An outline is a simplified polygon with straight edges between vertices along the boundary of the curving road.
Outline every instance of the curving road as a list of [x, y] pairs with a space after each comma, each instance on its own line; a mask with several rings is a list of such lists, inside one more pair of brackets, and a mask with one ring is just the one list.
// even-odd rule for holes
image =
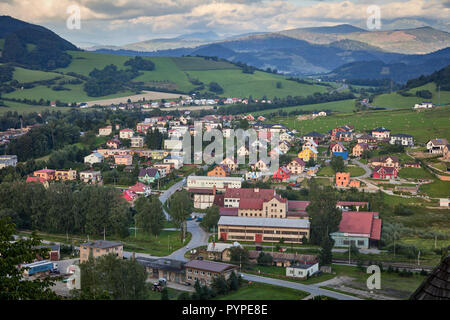
[[315, 285], [307, 285], [294, 282], [276, 279], [258, 276], [250, 274], [243, 273], [245, 279], [251, 281], [260, 282], [278, 286], [300, 290], [310, 293], [311, 296], [325, 295], [334, 298], [341, 300], [361, 300], [361, 299], [353, 296], [347, 295], [332, 291], [324, 289], [319, 288], [320, 283]]

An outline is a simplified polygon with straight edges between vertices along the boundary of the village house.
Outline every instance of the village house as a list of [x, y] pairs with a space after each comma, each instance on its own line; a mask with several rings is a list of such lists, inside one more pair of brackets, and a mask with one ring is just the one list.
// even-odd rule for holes
[[286, 276], [291, 277], [303, 279], [306, 279], [319, 271], [319, 263], [299, 263], [286, 267]]
[[223, 191], [228, 188], [241, 188], [243, 180], [243, 178], [239, 177], [219, 177], [197, 176], [188, 176], [187, 181], [187, 187], [195, 189], [199, 188], [200, 189], [213, 189], [214, 186], [218, 190]]
[[206, 209], [210, 207], [214, 204], [214, 202], [216, 199], [216, 190], [214, 186], [212, 189], [206, 189], [192, 188], [188, 189], [188, 193], [190, 194], [193, 201], [194, 208], [199, 209]]
[[368, 202], [364, 202], [346, 201], [338, 201], [336, 205], [337, 208], [342, 210], [343, 211], [359, 211], [364, 208], [367, 210], [369, 208], [369, 204]]
[[249, 155], [249, 152], [247, 147], [243, 146], [241, 146], [237, 151], [237, 155], [241, 157], [244, 157]]
[[102, 136], [108, 136], [112, 134], [112, 126], [110, 125], [108, 126], [107, 126], [103, 128], [99, 128], [99, 134], [97, 135]]
[[403, 168], [420, 168], [421, 166], [419, 162], [407, 162], [409, 163], [404, 163], [403, 166]]
[[133, 157], [130, 155], [116, 155], [114, 158], [116, 166], [117, 165], [124, 165], [129, 166], [127, 165], [132, 165], [133, 161]]
[[450, 161], [450, 144], [446, 144], [443, 149], [443, 160], [446, 161]]
[[389, 140], [390, 136], [390, 130], [383, 127], [379, 127], [375, 129], [374, 128], [371, 132], [371, 135], [378, 140]]
[[139, 170], [138, 180], [143, 183], [148, 184], [152, 183], [160, 178], [160, 175], [158, 169], [154, 168], [143, 168]]
[[230, 175], [230, 169], [225, 165], [216, 165], [214, 168], [207, 173], [207, 176], [222, 177], [226, 177]]
[[429, 153], [434, 154], [443, 154], [444, 147], [449, 144], [447, 140], [443, 138], [434, 138], [436, 139], [431, 139], [427, 144], [426, 146]]
[[33, 182], [40, 183], [46, 188], [50, 187], [49, 186], [49, 181], [41, 177], [32, 176], [28, 176], [26, 180], [27, 183], [31, 183]]
[[125, 190], [122, 194], [122, 198], [126, 200], [130, 205], [134, 205], [134, 201], [137, 200], [138, 196], [137, 194], [129, 190]]
[[275, 182], [282, 182], [287, 181], [290, 177], [290, 172], [288, 168], [284, 166], [281, 166], [283, 167], [279, 167], [275, 172], [274, 170], [273, 175], [272, 177]]
[[311, 140], [318, 141], [323, 141], [325, 139], [325, 135], [321, 134], [317, 132], [314, 131], [307, 134], [302, 137], [303, 141]]
[[283, 154], [286, 154], [289, 150], [291, 147], [290, 143], [286, 141], [283, 141], [278, 145], [278, 149], [282, 151]]
[[317, 160], [318, 155], [318, 151], [310, 147], [305, 148], [305, 149], [298, 153], [298, 158], [302, 159], [304, 162], [308, 162], [310, 159]]
[[80, 175], [80, 181], [84, 182], [85, 183], [95, 184], [103, 182], [102, 181], [101, 171], [88, 170], [86, 171], [81, 171], [79, 175]]
[[159, 170], [160, 171], [160, 175], [161, 177], [165, 177], [167, 175], [171, 172], [173, 168], [173, 164], [169, 163], [155, 163], [153, 166], [153, 168], [155, 168]]
[[305, 163], [302, 159], [298, 158], [295, 158], [286, 166], [292, 175], [298, 175], [302, 173], [303, 173], [305, 167]]
[[358, 143], [353, 147], [352, 151], [352, 155], [356, 157], [361, 157], [364, 151], [369, 150], [369, 147], [367, 143], [361, 142], [363, 143]]
[[365, 143], [369, 145], [376, 145], [378, 142], [378, 140], [374, 137], [370, 135], [364, 134], [357, 138], [357, 140], [358, 144], [363, 143]]
[[252, 170], [257, 170], [261, 172], [265, 172], [269, 170], [270, 164], [271, 163], [265, 160], [261, 159], [255, 163], [250, 166]]
[[186, 281], [192, 285], [194, 285], [198, 280], [201, 285], [205, 285], [210, 286], [214, 278], [218, 276], [223, 276], [227, 280], [230, 276], [232, 272], [237, 272], [238, 266], [234, 265], [216, 262], [204, 260], [192, 260], [185, 264], [186, 276]]
[[55, 170], [55, 178], [56, 180], [71, 181], [76, 180], [77, 176], [77, 172], [76, 170], [68, 169], [58, 169], [60, 170]]
[[227, 157], [219, 164], [223, 164], [225, 165], [232, 171], [238, 170], [236, 169], [238, 168], [237, 161], [235, 159], [228, 157]]
[[18, 159], [16, 155], [0, 155], [0, 169], [11, 166], [14, 167], [17, 165]]
[[377, 166], [373, 169], [372, 176], [375, 179], [379, 179], [392, 180], [397, 178], [398, 171], [397, 170], [395, 167], [387, 167], [381, 166]]
[[234, 244], [226, 243], [219, 243], [211, 242], [213, 243], [208, 243], [207, 251], [208, 255], [208, 259], [212, 260], [225, 261], [230, 261], [231, 257], [231, 250], [234, 246]]
[[311, 148], [315, 150], [317, 150], [318, 146], [318, 144], [313, 140], [306, 140], [302, 146], [302, 150], [305, 150], [307, 148]]
[[91, 165], [96, 163], [100, 163], [103, 162], [104, 158], [100, 153], [96, 152], [93, 153], [85, 157], [84, 158], [84, 163], [87, 163]]
[[350, 181], [350, 173], [344, 172], [338, 172], [337, 171], [335, 179], [337, 181], [335, 182], [337, 186], [347, 187], [349, 185]]
[[263, 177], [263, 173], [259, 171], [247, 171], [245, 174], [245, 179], [248, 180], [258, 180]]
[[340, 143], [340, 142], [336, 142], [338, 143], [330, 144], [330, 150], [333, 156], [338, 156], [342, 157], [343, 160], [347, 160], [348, 159], [348, 155], [347, 148]]
[[55, 170], [46, 168], [44, 169], [38, 170], [33, 172], [33, 176], [45, 179], [46, 181], [50, 181], [55, 179]]
[[94, 259], [108, 254], [112, 254], [121, 259], [123, 258], [123, 244], [120, 242], [116, 242], [100, 240], [98, 241], [92, 241], [80, 244], [80, 264], [88, 260], [91, 255]]
[[369, 159], [369, 165], [373, 167], [381, 166], [384, 167], [393, 167], [397, 169], [400, 167], [399, 161], [398, 157], [394, 156], [389, 156], [383, 155], [385, 156], [372, 157], [374, 158]]
[[134, 135], [134, 131], [132, 129], [126, 128], [119, 131], [119, 135], [120, 139], [131, 139]]
[[310, 224], [309, 219], [266, 218], [250, 217], [221, 216], [218, 223], [218, 234], [222, 240], [243, 241], [253, 241], [258, 243], [265, 242], [274, 242], [279, 243], [282, 238], [285, 243], [302, 243], [304, 237], [309, 240]]
[[185, 262], [177, 260], [164, 258], [158, 258], [136, 257], [136, 261], [145, 267], [148, 275], [148, 279], [156, 281], [163, 278], [169, 283], [184, 284], [186, 281], [185, 266]]
[[143, 148], [144, 144], [144, 137], [139, 136], [135, 136], [130, 138], [130, 143], [131, 148]]
[[179, 156], [169, 155], [163, 159], [163, 163], [166, 164], [171, 164], [175, 170], [177, 170], [184, 166], [183, 165], [184, 158]]
[[335, 242], [334, 247], [349, 247], [353, 245], [361, 249], [367, 249], [371, 247], [377, 247], [381, 237], [382, 220], [379, 217], [378, 212], [355, 212], [350, 211], [342, 213], [342, 217], [338, 231], [330, 234]]
[[[318, 258], [316, 255], [302, 254], [297, 253], [277, 252], [266, 251], [263, 253], [272, 256], [272, 265], [279, 267], [288, 267], [295, 264], [300, 263], [318, 263]], [[257, 263], [258, 257], [262, 251], [253, 250], [249, 250], [249, 263]]]
[[423, 102], [419, 104], [415, 104], [413, 108], [414, 109], [430, 109], [434, 107], [432, 106], [434, 106], [432, 102]]
[[149, 196], [151, 193], [151, 188], [148, 186], [140, 182], [137, 182], [136, 184], [128, 188], [128, 192], [129, 191], [133, 192], [138, 195]]
[[138, 123], [136, 126], [136, 131], [141, 133], [145, 134], [153, 127], [153, 123], [141, 122], [143, 123]]
[[393, 145], [399, 145], [411, 147], [414, 146], [414, 141], [413, 136], [406, 134], [396, 134], [390, 136], [390, 140], [389, 143]]
[[294, 219], [303, 218], [307, 218], [308, 216], [306, 209], [310, 203], [309, 201], [288, 200], [287, 205], [287, 218]]
[[120, 147], [121, 143], [121, 141], [117, 139], [110, 139], [112, 140], [108, 140], [106, 144], [108, 148], [118, 149]]

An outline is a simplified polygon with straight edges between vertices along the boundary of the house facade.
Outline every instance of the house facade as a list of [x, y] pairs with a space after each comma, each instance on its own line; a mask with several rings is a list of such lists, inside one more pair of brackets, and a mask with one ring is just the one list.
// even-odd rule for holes
[[123, 257], [123, 244], [120, 242], [116, 242], [100, 240], [98, 241], [93, 241], [80, 244], [80, 264], [88, 260], [90, 255], [92, 255], [94, 259], [108, 254], [112, 254], [116, 256], [120, 259], [124, 258]]

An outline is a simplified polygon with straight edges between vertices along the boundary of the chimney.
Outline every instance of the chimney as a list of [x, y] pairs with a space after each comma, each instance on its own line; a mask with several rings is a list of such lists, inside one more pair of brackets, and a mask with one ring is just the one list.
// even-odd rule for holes
[[213, 194], [215, 197], [216, 193], [216, 187], [214, 184], [213, 189]]

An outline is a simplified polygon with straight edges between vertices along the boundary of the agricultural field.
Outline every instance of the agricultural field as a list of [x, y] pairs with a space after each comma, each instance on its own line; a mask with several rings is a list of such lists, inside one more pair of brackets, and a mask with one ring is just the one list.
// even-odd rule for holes
[[422, 192], [426, 193], [429, 197], [438, 198], [444, 198], [449, 196], [450, 194], [450, 181], [445, 181], [437, 180], [432, 183], [426, 184], [421, 185], [419, 190]]
[[402, 178], [413, 179], [435, 179], [434, 175], [433, 175], [423, 168], [403, 168], [398, 172], [398, 176]]
[[239, 67], [225, 61], [206, 60], [200, 57], [175, 57], [171, 59], [180, 70], [185, 71], [199, 71], [214, 70], [231, 69], [235, 69], [239, 70]]
[[368, 131], [379, 126], [383, 126], [391, 130], [391, 134], [402, 133], [413, 135], [416, 143], [420, 143], [424, 144], [432, 138], [439, 137], [450, 139], [450, 127], [448, 124], [450, 116], [450, 107], [442, 107], [436, 109], [423, 112], [408, 110], [378, 111], [370, 111], [358, 113], [351, 113], [333, 115], [325, 117], [320, 117], [313, 120], [299, 121], [294, 117], [276, 117], [270, 120], [274, 123], [282, 123], [292, 130], [295, 129], [302, 135], [312, 131], [316, 131], [322, 133], [326, 133], [331, 129], [339, 126], [348, 125], [354, 125], [356, 131]]
[[20, 114], [25, 114], [33, 112], [41, 112], [46, 110], [51, 111], [55, 111], [66, 112], [73, 108], [67, 107], [54, 107], [46, 106], [30, 105], [16, 102], [8, 101], [4, 101], [4, 102], [7, 107], [0, 107], [0, 115], [6, 113], [10, 111], [13, 112], [17, 112]]
[[301, 300], [309, 295], [308, 293], [303, 291], [261, 283], [254, 282], [250, 284], [244, 284], [241, 288], [236, 291], [221, 297], [217, 300]]
[[275, 112], [281, 111], [289, 113], [295, 111], [316, 111], [329, 110], [335, 112], [352, 112], [355, 108], [355, 99], [350, 99], [348, 100], [343, 100], [330, 102], [319, 104], [315, 104], [295, 106], [290, 107], [269, 109], [256, 112], [253, 114], [256, 116], [262, 115], [265, 116]]
[[[19, 81], [17, 82], [25, 83], [37, 81], [54, 79], [55, 78], [60, 77], [63, 75], [53, 72], [47, 72], [43, 71], [26, 69], [18, 67], [14, 67], [13, 78], [13, 79]], [[66, 78], [74, 79], [71, 77], [67, 77], [66, 75]]]
[[[376, 96], [372, 104], [379, 107], [386, 107], [398, 109], [409, 109], [414, 107], [414, 104], [423, 102], [424, 101], [432, 101], [436, 106], [439, 102], [437, 89], [436, 84], [432, 83], [425, 84], [426, 85], [409, 90], [408, 92], [413, 94], [415, 96], [407, 97], [403, 96], [395, 92], [388, 94], [384, 94]], [[440, 91], [440, 99], [441, 105], [450, 105], [450, 91]], [[416, 97], [415, 95], [416, 91], [420, 91], [421, 90], [429, 90], [432, 94], [432, 99], [425, 99], [420, 97]]]
[[[216, 82], [224, 89], [224, 93], [219, 95], [225, 97], [246, 97], [261, 98], [265, 96], [269, 99], [276, 97], [282, 98], [288, 96], [307, 96], [317, 92], [323, 93], [327, 91], [326, 87], [322, 86], [297, 83], [297, 82], [286, 80], [283, 76], [257, 71], [252, 74], [246, 74], [239, 70], [217, 70], [213, 72], [203, 71], [189, 71], [190, 77], [198, 79], [206, 84], [212, 82]], [[277, 88], [277, 82], [281, 82], [281, 88]]]

